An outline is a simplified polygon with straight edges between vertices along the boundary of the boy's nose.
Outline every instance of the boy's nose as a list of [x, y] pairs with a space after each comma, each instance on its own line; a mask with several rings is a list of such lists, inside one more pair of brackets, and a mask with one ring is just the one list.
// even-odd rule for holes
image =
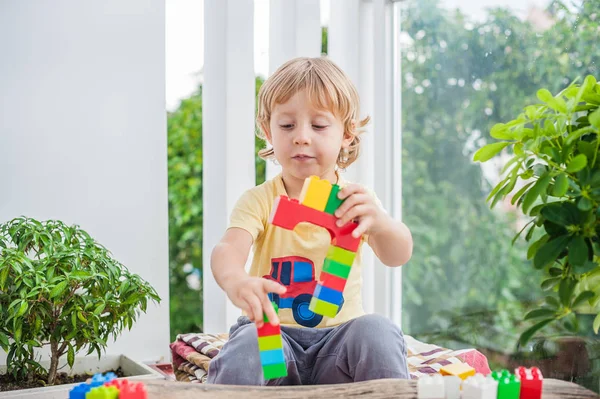
[[309, 129], [303, 127], [298, 129], [297, 130], [296, 134], [294, 137], [294, 143], [298, 145], [305, 145], [310, 143], [310, 133]]

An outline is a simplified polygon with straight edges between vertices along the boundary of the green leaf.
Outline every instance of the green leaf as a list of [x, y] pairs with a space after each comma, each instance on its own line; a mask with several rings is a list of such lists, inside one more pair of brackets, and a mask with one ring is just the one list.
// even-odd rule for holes
[[584, 302], [587, 301], [595, 296], [595, 292], [587, 290], [582, 292], [576, 297], [576, 298], [571, 306], [572, 310], [573, 309], [580, 305]]
[[596, 317], [593, 322], [593, 330], [595, 334], [598, 334], [600, 327], [600, 312]]
[[549, 174], [544, 174], [546, 175], [541, 176], [533, 186], [527, 193], [524, 198], [522, 206], [523, 211], [526, 215], [529, 209], [534, 202], [539, 196], [541, 194], [546, 190], [550, 182], [551, 178]]
[[105, 304], [104, 303], [100, 303], [95, 309], [93, 312], [93, 314], [97, 316], [101, 314], [105, 308]]
[[552, 296], [546, 296], [545, 299], [546, 304], [551, 307], [551, 308], [556, 309], [560, 308], [560, 303], [556, 297]]
[[27, 310], [29, 306], [27, 301], [23, 300], [20, 307], [19, 311], [17, 313], [16, 317], [21, 317]]
[[540, 269], [550, 264], [555, 262], [557, 258], [560, 254], [566, 247], [570, 239], [569, 235], [564, 235], [555, 238], [549, 241], [542, 245], [536, 253], [534, 259], [534, 268]]
[[583, 236], [574, 236], [571, 240], [569, 247], [568, 257], [570, 263], [576, 266], [580, 266], [584, 264], [587, 259], [588, 261], [588, 247]]
[[51, 299], [61, 295], [66, 288], [68, 284], [68, 281], [62, 281], [54, 287], [51, 291], [49, 296]]
[[551, 309], [543, 308], [539, 308], [541, 309], [536, 309], [531, 311], [525, 316], [524, 320], [526, 320], [543, 317], [550, 317], [555, 315], [556, 311]]
[[499, 142], [497, 143], [492, 143], [485, 146], [479, 149], [474, 155], [473, 159], [474, 161], [485, 162], [492, 158], [505, 148], [507, 146], [511, 144], [511, 142]]
[[69, 366], [70, 367], [72, 368], [74, 363], [75, 357], [75, 352], [73, 346], [69, 344], [68, 346], [68, 350], [67, 359]]
[[569, 278], [565, 278], [560, 282], [559, 289], [559, 295], [561, 302], [564, 306], [568, 306], [571, 302], [571, 298], [575, 287], [578, 283], [574, 280]]
[[583, 154], [579, 154], [572, 159], [567, 166], [567, 172], [572, 173], [577, 172], [583, 169], [587, 164], [587, 157]]
[[553, 277], [545, 280], [541, 282], [541, 287], [543, 290], [547, 290], [553, 287], [563, 279], [560, 277]]
[[592, 201], [586, 197], [582, 197], [584, 196], [580, 197], [577, 203], [577, 207], [581, 210], [585, 212], [591, 210], [593, 205]]
[[526, 344], [532, 337], [533, 335], [544, 327], [551, 322], [555, 320], [554, 318], [550, 318], [539, 322], [526, 330], [527, 331], [523, 332], [519, 339], [519, 344], [522, 346]]
[[490, 132], [491, 137], [492, 137], [499, 140], [510, 140], [514, 138], [514, 136], [504, 123], [498, 123], [497, 124], [493, 126]]
[[556, 176], [552, 193], [553, 196], [557, 197], [561, 197], [565, 195], [568, 189], [569, 183], [568, 185], [568, 180], [567, 176], [563, 173], [562, 173], [557, 176]]
[[8, 350], [9, 342], [8, 338], [4, 333], [0, 331], [0, 348], [1, 346], [3, 350], [6, 351]]
[[528, 183], [515, 193], [511, 200], [511, 204], [513, 204], [514, 205], [517, 200], [526, 192], [529, 187], [535, 183], [536, 182], [530, 182]]
[[595, 126], [596, 128], [600, 128], [600, 108], [598, 108], [588, 116], [588, 119], [591, 125]]

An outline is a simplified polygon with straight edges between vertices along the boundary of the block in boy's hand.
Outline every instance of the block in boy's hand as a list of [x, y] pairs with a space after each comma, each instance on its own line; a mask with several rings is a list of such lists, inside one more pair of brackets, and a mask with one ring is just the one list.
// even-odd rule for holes
[[[283, 348], [283, 341], [281, 335], [280, 325], [275, 326], [271, 325], [266, 314], [264, 314], [264, 323], [261, 327], [257, 327], [259, 356], [260, 356], [263, 375], [265, 380], [279, 378], [287, 376], [287, 370]], [[273, 303], [276, 314], [278, 310], [277, 305]]]

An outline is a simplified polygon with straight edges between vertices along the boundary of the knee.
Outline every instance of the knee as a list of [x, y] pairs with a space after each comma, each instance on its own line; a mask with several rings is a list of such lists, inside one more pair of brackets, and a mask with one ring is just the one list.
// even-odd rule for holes
[[252, 385], [262, 385], [262, 370], [258, 353], [258, 339], [256, 331], [252, 324], [240, 328], [234, 333], [223, 347], [218, 355], [210, 361], [207, 381], [208, 383], [225, 384]]
[[407, 351], [402, 329], [389, 319], [380, 315], [374, 314], [368, 314], [353, 320], [352, 331], [350, 335], [355, 344], [363, 345], [371, 350], [379, 348], [383, 353], [390, 352], [397, 354], [398, 349], [405, 357]]

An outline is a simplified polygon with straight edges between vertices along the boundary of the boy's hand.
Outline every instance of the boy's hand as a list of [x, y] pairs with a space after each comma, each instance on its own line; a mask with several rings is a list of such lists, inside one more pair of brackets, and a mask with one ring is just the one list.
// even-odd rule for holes
[[262, 327], [263, 323], [263, 311], [266, 315], [272, 325], [279, 325], [279, 320], [272, 304], [269, 299], [267, 294], [270, 292], [276, 293], [281, 295], [286, 292], [286, 287], [274, 281], [259, 277], [253, 277], [247, 276], [234, 282], [227, 288], [226, 292], [233, 304], [245, 311], [251, 321], [255, 322], [258, 328]]
[[335, 216], [339, 218], [336, 224], [340, 227], [351, 221], [357, 219], [358, 225], [352, 233], [353, 237], [357, 238], [366, 233], [371, 234], [376, 231], [381, 229], [386, 221], [386, 213], [377, 204], [373, 196], [369, 195], [363, 186], [356, 184], [350, 184], [339, 191], [338, 195], [340, 199], [345, 199], [341, 206], [335, 211]]

